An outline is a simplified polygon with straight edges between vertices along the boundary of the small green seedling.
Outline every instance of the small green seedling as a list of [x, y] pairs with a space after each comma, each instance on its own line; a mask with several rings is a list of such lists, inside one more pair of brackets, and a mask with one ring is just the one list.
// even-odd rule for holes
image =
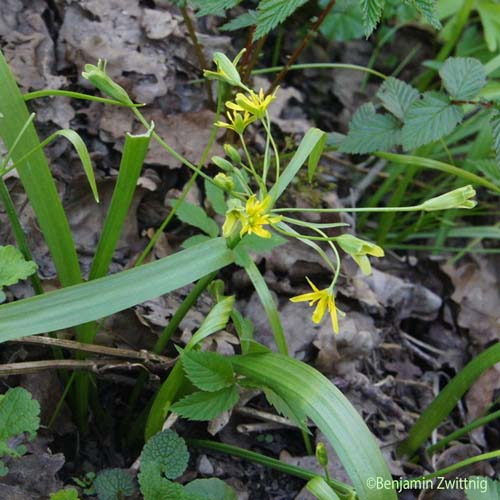
[[4, 286], [8, 286], [16, 284], [19, 281], [27, 278], [37, 271], [37, 266], [34, 262], [25, 260], [22, 254], [18, 249], [11, 245], [6, 246], [0, 246], [0, 303], [4, 302], [6, 297], [2, 289]]

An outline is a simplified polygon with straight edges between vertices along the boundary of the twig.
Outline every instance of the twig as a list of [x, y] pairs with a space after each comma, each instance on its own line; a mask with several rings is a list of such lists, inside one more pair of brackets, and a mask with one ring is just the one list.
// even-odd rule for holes
[[84, 370], [96, 373], [101, 373], [104, 371], [115, 369], [129, 369], [139, 368], [146, 369], [144, 365], [140, 363], [132, 363], [128, 362], [116, 363], [109, 359], [95, 360], [56, 360], [33, 361], [7, 364], [0, 365], [0, 376], [5, 376], [35, 373], [43, 371], [63, 369], [64, 370]]
[[167, 367], [172, 365], [176, 360], [144, 350], [137, 351], [130, 349], [114, 348], [93, 344], [88, 344], [70, 340], [53, 338], [40, 336], [34, 336], [32, 337], [23, 337], [19, 339], [9, 341], [9, 343], [29, 344], [36, 345], [41, 345], [79, 351], [84, 352], [88, 352], [100, 355], [122, 358], [140, 360], [146, 362], [154, 362], [159, 363]]
[[282, 417], [274, 414], [245, 407], [237, 407], [234, 411], [240, 414], [252, 417], [267, 422], [269, 422], [283, 426], [297, 428], [298, 426], [293, 422], [287, 418]]
[[[194, 46], [196, 54], [201, 70], [208, 69], [208, 66], [196, 33], [192, 20], [186, 7], [181, 7], [180, 9], [182, 16], [187, 28], [190, 38]], [[207, 94], [211, 107], [215, 107], [215, 103], [213, 97], [211, 85], [210, 81], [207, 80], [205, 83]]]
[[293, 65], [315, 35], [328, 14], [332, 10], [337, 0], [330, 0], [329, 2], [309, 32], [304, 38], [301, 43], [295, 50], [288, 61], [285, 66], [277, 76], [271, 85], [267, 92], [268, 95], [272, 93], [285, 77], [292, 65]]

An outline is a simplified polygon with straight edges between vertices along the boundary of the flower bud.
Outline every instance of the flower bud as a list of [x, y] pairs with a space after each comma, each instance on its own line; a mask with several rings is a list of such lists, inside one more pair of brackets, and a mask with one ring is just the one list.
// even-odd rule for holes
[[226, 191], [230, 191], [234, 190], [235, 184], [234, 185], [234, 180], [230, 177], [223, 173], [220, 173], [215, 176], [214, 181], [217, 186]]
[[232, 171], [234, 167], [233, 166], [229, 161], [219, 156], [212, 156], [211, 160], [216, 166], [225, 171]]
[[237, 164], [241, 163], [241, 157], [239, 153], [236, 148], [229, 144], [224, 144], [224, 150], [226, 154], [231, 160], [232, 161]]
[[86, 79], [102, 92], [112, 98], [126, 105], [132, 105], [134, 104], [124, 89], [110, 78], [106, 71], [106, 61], [99, 59], [97, 66], [89, 64], [84, 66], [84, 72], [82, 72], [82, 76]]
[[323, 442], [319, 442], [316, 447], [316, 458], [318, 462], [322, 467], [326, 467], [328, 464], [328, 456], [325, 444]]
[[426, 201], [421, 206], [422, 210], [427, 211], [443, 210], [457, 208], [462, 208], [469, 209], [473, 208], [477, 205], [477, 201], [471, 199], [477, 194], [471, 185], [467, 185]]
[[204, 76], [209, 79], [214, 79], [222, 81], [234, 86], [241, 86], [242, 84], [241, 78], [237, 69], [236, 66], [244, 51], [243, 49], [237, 56], [232, 63], [222, 52], [215, 52], [213, 59], [217, 67], [217, 71], [204, 70]]

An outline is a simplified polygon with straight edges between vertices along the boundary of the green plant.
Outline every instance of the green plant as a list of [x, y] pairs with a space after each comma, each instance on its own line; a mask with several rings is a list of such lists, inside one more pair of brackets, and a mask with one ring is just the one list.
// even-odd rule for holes
[[27, 278], [37, 271], [37, 266], [35, 262], [31, 261], [26, 261], [24, 257], [20, 251], [11, 245], [6, 246], [0, 246], [0, 260], [2, 267], [0, 267], [0, 303], [5, 302], [5, 295], [2, 289], [3, 287], [15, 284], [19, 281]]
[[[27, 433], [29, 440], [35, 437], [39, 427], [40, 421], [39, 417], [40, 409], [39, 403], [35, 400], [33, 400], [30, 393], [21, 387], [17, 387], [9, 390], [4, 394], [0, 396], [0, 458], [8, 456], [13, 457], [19, 457], [25, 454], [28, 448], [23, 444], [19, 444], [14, 448], [8, 443], [12, 438], [22, 436]], [[0, 461], [0, 476], [8, 474], [8, 469], [4, 462]]]
[[78, 492], [73, 488], [66, 488], [64, 489], [59, 491], [55, 493], [52, 493], [49, 500], [79, 500]]
[[121, 500], [134, 494], [136, 487], [130, 474], [122, 469], [114, 468], [112, 469], [106, 469], [98, 473], [93, 483], [95, 491], [99, 500]]

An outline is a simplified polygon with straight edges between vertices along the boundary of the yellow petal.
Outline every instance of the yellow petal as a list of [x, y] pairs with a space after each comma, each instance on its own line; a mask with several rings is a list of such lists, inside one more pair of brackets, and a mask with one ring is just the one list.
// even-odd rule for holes
[[326, 295], [323, 294], [318, 303], [314, 312], [312, 316], [312, 321], [316, 324], [320, 323], [326, 311], [328, 303], [328, 299]]
[[306, 279], [311, 288], [317, 293], [321, 293], [317, 287], [312, 282], [307, 276]]
[[317, 296], [319, 295], [315, 292], [311, 292], [313, 293], [308, 293], [299, 295], [291, 298], [290, 299], [291, 302], [304, 302], [308, 301], [314, 302], [322, 298]]
[[257, 236], [268, 239], [272, 237], [272, 233], [269, 231], [265, 229], [264, 229], [262, 225], [257, 225], [253, 227], [253, 231]]
[[332, 325], [333, 330], [335, 334], [339, 334], [339, 325], [338, 320], [337, 311], [334, 298], [332, 297], [331, 297], [328, 304], [328, 307], [330, 314]]

